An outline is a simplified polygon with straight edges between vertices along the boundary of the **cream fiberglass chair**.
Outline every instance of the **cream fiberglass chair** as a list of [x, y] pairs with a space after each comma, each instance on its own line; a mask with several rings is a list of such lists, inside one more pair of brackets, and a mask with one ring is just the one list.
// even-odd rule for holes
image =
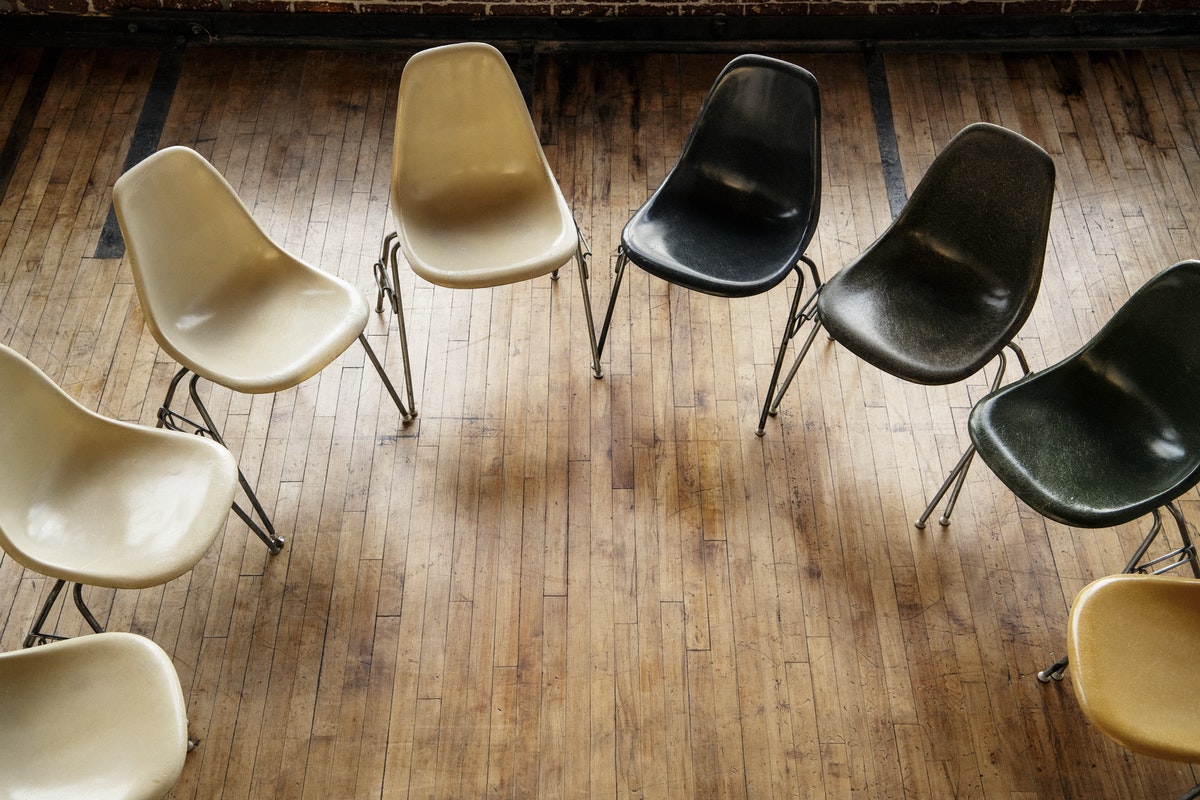
[[190, 570], [207, 552], [224, 525], [236, 486], [237, 466], [227, 450], [210, 441], [109, 419], [80, 406], [24, 357], [0, 345], [0, 516], [0, 545], [18, 564], [56, 580], [24, 645], [57, 638], [41, 630], [64, 584], [73, 581], [75, 603], [94, 632], [103, 630], [82, 600], [81, 584], [118, 589], [138, 589], [163, 584]]
[[[150, 328], [161, 347], [183, 366], [172, 379], [158, 416], [160, 426], [203, 433], [222, 443], [221, 435], [195, 390], [200, 377], [242, 393], [273, 393], [296, 386], [328, 365], [358, 339], [405, 419], [410, 416], [363, 333], [370, 312], [365, 298], [348, 283], [298, 260], [278, 246], [260, 228], [224, 177], [199, 154], [185, 147], [169, 147], [150, 156], [120, 177], [114, 188], [114, 204], [128, 250], [140, 302]], [[238, 475], [258, 520], [234, 503], [234, 511], [276, 554], [284, 543], [244, 476]], [[195, 424], [170, 409], [178, 384], [188, 372], [194, 373], [189, 385], [191, 397], [204, 422]]]
[[[1072, 666], [1072, 684], [1085, 716], [1104, 734], [1131, 751], [1146, 756], [1176, 762], [1200, 763], [1200, 695], [1195, 688], [1196, 669], [1200, 659], [1200, 581], [1162, 576], [1118, 575], [1103, 578], [1085, 587], [1073, 604], [1068, 627], [1068, 652]], [[1180, 800], [1200, 799], [1200, 783], [1181, 796]]]
[[177, 674], [169, 657], [150, 640], [129, 633], [103, 633], [0, 655], [0, 798], [86, 798], [90, 800], [157, 800], [171, 791], [182, 771], [188, 746], [184, 700]]
[[409, 371], [397, 267], [400, 250], [415, 273], [431, 283], [449, 288], [472, 289], [509, 284], [550, 274], [574, 259], [578, 265], [594, 373], [601, 376], [588, 284], [587, 257], [591, 255], [548, 164], [518, 84], [502, 54], [486, 43], [464, 43], [428, 49], [411, 56], [403, 71], [398, 95], [391, 183], [391, 201], [397, 229], [386, 237], [375, 272], [379, 287], [376, 310], [382, 312], [384, 298], [389, 297], [401, 332], [407, 378]]

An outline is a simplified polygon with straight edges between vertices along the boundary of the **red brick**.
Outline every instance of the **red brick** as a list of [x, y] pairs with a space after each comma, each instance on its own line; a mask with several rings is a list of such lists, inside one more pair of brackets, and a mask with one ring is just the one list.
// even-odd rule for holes
[[232, 0], [231, 7], [231, 11], [254, 12], [288, 12], [292, 11], [292, 4], [286, 0]]
[[492, 16], [551, 16], [553, 12], [553, 5], [530, 2], [505, 2], [490, 4], [489, 11]]

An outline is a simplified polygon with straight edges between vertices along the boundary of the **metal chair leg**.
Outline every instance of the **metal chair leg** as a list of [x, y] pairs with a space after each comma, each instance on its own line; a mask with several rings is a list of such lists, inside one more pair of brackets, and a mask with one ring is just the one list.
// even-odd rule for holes
[[1061, 681], [1068, 665], [1068, 661], [1067, 657], [1063, 657], [1047, 668], [1037, 673], [1038, 680], [1043, 683], [1048, 683], [1052, 680]]
[[914, 524], [919, 529], [923, 529], [934, 508], [941, 500], [953, 482], [953, 488], [944, 513], [939, 519], [939, 524], [945, 526], [949, 525], [949, 519], [965, 481], [966, 476], [976, 451], [975, 447], [971, 445], [966, 450]]
[[[973, 444], [968, 447], [914, 524], [919, 529], [923, 529], [934, 508], [953, 485], [945, 510], [939, 520], [939, 525], [946, 526], [950, 525], [950, 518], [964, 483], [976, 450]], [[1007, 360], [1002, 349], [997, 355], [998, 365], [997, 372], [989, 390], [995, 392], [1001, 384], [1006, 370]], [[1005, 346], [1014, 352], [1025, 375], [1029, 374], [1030, 370], [1027, 360], [1021, 348], [1014, 342], [1010, 342]]]
[[358, 338], [371, 362], [405, 421], [411, 420], [412, 416], [407, 410], [373, 349], [370, 345], [364, 332]]
[[[396, 318], [400, 339], [404, 377], [408, 401], [408, 413], [403, 417], [406, 421], [417, 415], [403, 306], [399, 291], [398, 265], [400, 252], [400, 245], [397, 233], [391, 232], [384, 237], [380, 257], [373, 266], [377, 286], [376, 313], [382, 313], [384, 309], [384, 298], [388, 299]], [[395, 401], [396, 395], [393, 388], [388, 388]], [[396, 401], [404, 416], [404, 405]], [[386, 383], [391, 382], [380, 372]]]
[[627, 255], [623, 247], [618, 249], [614, 278], [609, 300], [597, 345], [597, 354], [602, 353], [605, 345], [619, 291], [628, 261]]
[[[38, 615], [30, 632], [23, 641], [23, 647], [28, 648], [36, 645], [45, 644], [51, 641], [60, 641], [70, 637], [43, 632], [43, 627], [53, 606], [66, 583], [65, 579], [57, 579]], [[73, 597], [75, 605], [93, 632], [100, 633], [105, 631], [85, 603], [82, 596], [82, 585], [77, 583], [73, 587]]]
[[1200, 784], [1198, 784], [1190, 790], [1184, 793], [1178, 800], [1197, 800], [1200, 796]]
[[791, 332], [793, 338], [804, 322], [812, 321], [814, 326], [777, 391], [768, 413], [773, 416], [777, 414], [783, 398], [788, 390], [800, 367], [809, 352], [822, 325], [816, 304], [823, 284], [814, 261], [802, 255], [802, 260], [809, 265], [814, 283], [813, 292], [798, 312], [793, 314], [789, 324], [794, 326]]
[[800, 301], [804, 286], [804, 275], [797, 264], [796, 271], [798, 278], [798, 283], [794, 292], [787, 319], [777, 352], [773, 369], [766, 393], [764, 403], [755, 432], [760, 437], [764, 435], [766, 420], [771, 411], [788, 343], [797, 333], [800, 323], [797, 318], [800, 307]]
[[[198, 393], [197, 384], [200, 377], [194, 373], [189, 383], [189, 394], [204, 422], [199, 423], [173, 411], [170, 407], [179, 382], [190, 371], [186, 367], [180, 369], [171, 381], [162, 405], [159, 410], [157, 426], [180, 432], [207, 436], [222, 445], [227, 446]], [[258, 519], [253, 517], [236, 502], [232, 503], [232, 510], [266, 545], [271, 554], [280, 553], [285, 540], [277, 534], [272, 522], [239, 466], [238, 479]]]
[[595, 379], [603, 377], [603, 372], [600, 362], [600, 348], [597, 342], [589, 286], [589, 277], [587, 260], [591, 253], [582, 233], [577, 230], [578, 240], [576, 254], [576, 259], [579, 268], [580, 282], [583, 298], [585, 317], [593, 364], [593, 371]]

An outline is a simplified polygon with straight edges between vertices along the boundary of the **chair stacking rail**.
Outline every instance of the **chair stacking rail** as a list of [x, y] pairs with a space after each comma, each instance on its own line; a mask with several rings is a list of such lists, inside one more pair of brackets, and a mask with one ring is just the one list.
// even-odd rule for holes
[[[1006, 367], [1005, 348], [1014, 351], [1025, 374], [1030, 369], [1014, 338], [1032, 311], [1040, 287], [1054, 188], [1054, 164], [1043, 149], [1017, 133], [992, 124], [976, 123], [960, 131], [933, 161], [899, 215], [874, 243], [822, 285], [816, 304], [816, 326], [824, 326], [830, 337], [873, 366], [905, 381], [928, 385], [946, 385], [966, 380], [995, 358], [999, 364], [992, 387], [999, 387]], [[974, 446], [969, 446], [914, 524], [920, 529], [949, 490], [950, 496], [939, 522], [947, 525], [974, 455]], [[776, 408], [808, 350], [807, 344], [795, 361], [775, 401]]]
[[638, 209], [623, 229], [611, 295], [598, 346], [603, 350], [627, 264], [631, 263], [674, 285], [720, 297], [739, 298], [761, 294], [783, 282], [794, 271], [797, 282], [756, 430], [761, 437], [788, 343], [811, 316], [811, 301], [801, 305], [805, 280], [802, 263], [810, 269], [815, 287], [821, 283], [817, 267], [805, 252], [815, 232], [820, 210], [821, 159], [819, 86], [813, 75], [799, 66], [766, 56], [740, 55], [720, 72], [709, 92], [674, 167], [651, 197]]
[[[1022, 500], [1040, 514], [1059, 523], [1078, 528], [1114, 527], [1150, 514], [1152, 526], [1128, 560], [1123, 572], [1165, 572], [1187, 563], [1198, 578], [1200, 567], [1185, 518], [1175, 500], [1200, 482], [1200, 325], [1195, 314], [1200, 305], [1200, 261], [1185, 261], [1164, 270], [1139, 289], [1082, 349], [1056, 364], [984, 397], [974, 407], [969, 418], [969, 433], [986, 465]], [[1163, 531], [1161, 511], [1165, 508], [1175, 520], [1180, 542], [1163, 555], [1150, 556], [1151, 544]], [[1038, 674], [1043, 681], [1061, 677], [1069, 661], [1065, 658]]]
[[[290, 255], [264, 233], [225, 178], [207, 161], [192, 149], [176, 146], [155, 153], [122, 175], [114, 186], [114, 206], [126, 242], [141, 308], [158, 345], [181, 365], [168, 388], [157, 418], [161, 427], [198, 432], [225, 443], [196, 388], [200, 377], [240, 393], [273, 393], [292, 388], [323, 370], [358, 339], [404, 419], [411, 417], [363, 332], [370, 313], [366, 299], [353, 286]], [[284, 543], [247, 479], [239, 472], [239, 479], [254, 514], [234, 503], [233, 510], [266, 544], [271, 553], [278, 553]], [[175, 391], [190, 372], [189, 393], [202, 421], [193, 421], [172, 409]]]

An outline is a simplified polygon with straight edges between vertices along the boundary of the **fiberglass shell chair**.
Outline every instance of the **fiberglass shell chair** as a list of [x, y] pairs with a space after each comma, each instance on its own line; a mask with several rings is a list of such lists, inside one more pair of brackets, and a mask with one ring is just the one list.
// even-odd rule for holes
[[225, 524], [236, 487], [237, 467], [229, 452], [212, 441], [109, 419], [82, 407], [29, 361], [7, 347], [0, 346], [0, 515], [0, 547], [23, 567], [56, 580], [24, 645], [61, 638], [41, 631], [64, 584], [73, 582], [75, 603], [94, 632], [103, 630], [82, 599], [82, 585], [121, 589], [139, 589], [163, 584], [187, 572], [207, 553]]
[[[982, 459], [1005, 485], [1038, 514], [1067, 526], [1089, 529], [1117, 526], [1152, 514], [1152, 527], [1126, 564], [1124, 572], [1161, 572], [1188, 563], [1199, 578], [1200, 567], [1183, 515], [1174, 500], [1200, 483], [1200, 325], [1195, 316], [1200, 304], [1200, 261], [1186, 261], [1164, 270], [1139, 289], [1094, 337], [1072, 356], [982, 398], [969, 417], [969, 432]], [[1161, 510], [1164, 506], [1175, 519], [1181, 546], [1164, 555], [1144, 561], [1153, 541], [1162, 529]], [[1066, 659], [1039, 673], [1040, 679], [1061, 678]]]
[[[1092, 582], [1079, 593], [1071, 610], [1068, 631], [1068, 652], [1072, 665], [1072, 686], [1086, 717], [1103, 734], [1134, 753], [1168, 761], [1200, 763], [1200, 694], [1195, 691], [1196, 664], [1200, 663], [1200, 582], [1190, 579], [1136, 575], [1114, 575]], [[1200, 799], [1200, 783], [1184, 794], [1179, 800]]]
[[820, 208], [821, 159], [819, 86], [813, 75], [799, 66], [765, 56], [745, 55], [733, 59], [720, 73], [707, 96], [675, 166], [652, 196], [638, 209], [623, 229], [612, 290], [598, 346], [603, 349], [626, 266], [631, 262], [652, 275], [683, 288], [726, 298], [751, 297], [779, 285], [795, 270], [798, 279], [756, 433], [763, 436], [768, 405], [778, 380], [786, 346], [809, 316], [800, 304], [805, 278], [801, 263], [809, 265], [816, 286], [820, 281], [815, 263], [804, 254], [816, 229]]
[[[823, 326], [831, 338], [874, 367], [908, 382], [927, 385], [946, 385], [963, 381], [997, 358], [998, 367], [992, 388], [999, 386], [1004, 373], [1006, 346], [1016, 354], [1024, 373], [1029, 371], [1023, 352], [1012, 340], [1031, 313], [1039, 290], [1049, 229], [1055, 174], [1053, 162], [1043, 149], [1018, 134], [996, 125], [978, 122], [961, 130], [934, 160], [899, 215], [871, 246], [822, 285], [816, 305], [817, 326]], [[940, 524], [947, 525], [975, 451], [969, 446], [915, 524], [920, 529], [953, 484]], [[798, 357], [780, 391], [781, 398], [807, 351], [807, 345]]]
[[[364, 335], [370, 309], [364, 297], [350, 284], [298, 260], [268, 238], [230, 185], [210, 163], [190, 148], [175, 146], [154, 153], [120, 177], [113, 188], [114, 205], [128, 251], [141, 307], [157, 343], [182, 366], [171, 381], [158, 416], [160, 426], [202, 433], [224, 443], [196, 389], [200, 377], [235, 391], [268, 394], [291, 388], [318, 373], [358, 339], [405, 420], [410, 416]], [[238, 475], [258, 521], [236, 504], [233, 511], [276, 553], [284, 544], [247, 480]], [[177, 386], [190, 371], [190, 395], [204, 422], [195, 424], [170, 409]]]
[[390, 191], [396, 230], [385, 237], [375, 273], [379, 289], [375, 311], [382, 312], [384, 297], [389, 298], [397, 318], [407, 376], [410, 371], [398, 272], [400, 252], [415, 274], [435, 285], [458, 289], [496, 287], [548, 275], [556, 279], [560, 268], [574, 259], [578, 267], [594, 373], [601, 376], [588, 284], [587, 256], [591, 255], [544, 154], [521, 90], [503, 55], [491, 45], [469, 42], [427, 49], [410, 57], [402, 73], [398, 95]]
[[179, 679], [170, 658], [154, 642], [134, 634], [113, 632], [90, 635], [26, 650], [0, 653], [0, 794], [4, 798], [87, 798], [91, 800], [157, 800], [171, 791], [182, 771], [188, 746], [186, 712]]

